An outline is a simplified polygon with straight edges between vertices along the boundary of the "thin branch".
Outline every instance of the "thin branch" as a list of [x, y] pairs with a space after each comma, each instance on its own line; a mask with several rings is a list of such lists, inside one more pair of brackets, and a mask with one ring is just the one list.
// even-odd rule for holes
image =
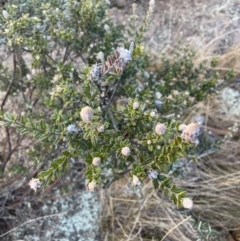
[[1, 104], [1, 108], [3, 111], [3, 108], [6, 103], [8, 97], [10, 93], [11, 89], [13, 85], [13, 80], [9, 85], [6, 93]]
[[51, 217], [58, 216], [62, 215], [66, 213], [66, 211], [62, 212], [61, 213], [48, 215], [36, 218], [37, 219], [33, 219], [21, 224], [20, 225], [16, 227], [1, 235], [0, 234], [0, 238], [3, 237], [17, 229], [29, 223], [34, 222], [38, 220], [39, 220]]
[[174, 229], [178, 228], [178, 227], [192, 217], [190, 216], [187, 217], [187, 218], [183, 220], [168, 231], [160, 241], [163, 241]]

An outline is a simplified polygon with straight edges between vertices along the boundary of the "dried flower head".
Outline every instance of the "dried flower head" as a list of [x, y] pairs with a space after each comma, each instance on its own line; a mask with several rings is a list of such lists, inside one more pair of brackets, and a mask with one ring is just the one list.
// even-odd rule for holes
[[121, 59], [123, 63], [127, 63], [126, 64], [131, 60], [131, 52], [123, 47], [119, 47], [118, 46], [117, 51], [119, 54], [119, 59]]
[[82, 108], [80, 113], [81, 119], [85, 122], [91, 122], [94, 113], [92, 108], [88, 106]]
[[76, 124], [70, 124], [67, 128], [68, 133], [78, 133], [80, 130], [81, 129], [77, 127]]
[[131, 153], [131, 151], [129, 147], [123, 147], [121, 151], [122, 155], [127, 156], [129, 156]]
[[29, 182], [28, 184], [32, 190], [33, 189], [36, 193], [37, 189], [37, 188], [41, 187], [41, 181], [37, 178], [32, 178]]
[[133, 177], [132, 182], [133, 186], [137, 186], [141, 185], [141, 183], [139, 179], [136, 175], [133, 175]]
[[151, 179], [157, 179], [158, 175], [158, 172], [154, 170], [151, 170], [151, 172], [150, 170], [148, 174]]
[[94, 64], [96, 65], [93, 65], [90, 71], [90, 77], [91, 81], [94, 81], [95, 82], [99, 80], [100, 78], [101, 68], [98, 64]]
[[98, 132], [104, 132], [105, 128], [104, 129], [104, 125], [102, 125], [97, 128]]
[[101, 158], [99, 157], [94, 157], [92, 161], [92, 165], [96, 166], [100, 165], [101, 161]]
[[166, 130], [166, 128], [165, 124], [159, 123], [158, 123], [155, 128], [155, 132], [159, 135], [161, 135], [165, 134]]
[[184, 208], [188, 209], [192, 209], [193, 205], [193, 201], [189, 198], [183, 198], [182, 200], [182, 204]]
[[88, 190], [93, 191], [94, 191], [94, 190], [97, 185], [96, 181], [95, 180], [91, 181], [89, 184], [88, 182], [87, 188]]
[[182, 139], [184, 139], [184, 140], [192, 143], [197, 144], [199, 143], [198, 139], [197, 139], [200, 133], [200, 128], [198, 124], [196, 123], [190, 123], [190, 124], [186, 126], [186, 127], [183, 131], [181, 135]]
[[138, 102], [134, 102], [133, 105], [133, 109], [137, 109], [139, 107], [139, 103]]

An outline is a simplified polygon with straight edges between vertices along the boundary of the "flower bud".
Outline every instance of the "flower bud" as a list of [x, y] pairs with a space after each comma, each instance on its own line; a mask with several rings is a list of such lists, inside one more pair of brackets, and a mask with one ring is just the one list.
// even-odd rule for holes
[[147, 140], [147, 144], [150, 145], [152, 143], [151, 140]]
[[93, 109], [91, 107], [87, 106], [83, 108], [82, 107], [82, 111], [81, 109], [80, 115], [83, 121], [86, 122], [91, 122], [91, 121], [93, 117]]
[[101, 158], [99, 157], [94, 157], [92, 161], [92, 165], [97, 166], [101, 163]]
[[105, 128], [104, 129], [104, 125], [102, 125], [97, 128], [98, 132], [104, 132]]
[[132, 153], [131, 152], [129, 147], [124, 147], [124, 149], [123, 147], [121, 151], [122, 155], [127, 156], [128, 156]]
[[32, 178], [29, 182], [28, 184], [32, 190], [33, 189], [36, 193], [37, 189], [37, 188], [41, 187], [41, 181], [37, 178]]
[[150, 114], [151, 117], [155, 117], [156, 115], [156, 114], [153, 110]]
[[136, 175], [133, 175], [133, 178], [132, 182], [133, 186], [137, 186], [141, 185], [141, 183], [139, 179]]
[[2, 13], [4, 18], [7, 19], [9, 18], [9, 13], [5, 10], [3, 10]]
[[165, 124], [159, 123], [158, 123], [155, 128], [155, 130], [158, 135], [162, 135], [165, 134], [166, 130], [166, 128]]
[[138, 108], [139, 107], [139, 103], [138, 102], [134, 102], [133, 104], [133, 108], [134, 110]]
[[200, 128], [198, 124], [196, 123], [190, 123], [190, 124], [186, 126], [186, 127], [183, 131], [181, 135], [182, 139], [184, 139], [184, 140], [189, 142], [194, 143], [197, 145], [199, 142], [197, 138], [199, 136], [200, 132]]
[[93, 191], [94, 191], [94, 190], [96, 186], [97, 185], [95, 180], [94, 180], [90, 182], [87, 187], [89, 189], [87, 190]]
[[188, 209], [192, 209], [193, 205], [193, 201], [189, 198], [183, 198], [182, 200], [182, 204], [184, 208]]

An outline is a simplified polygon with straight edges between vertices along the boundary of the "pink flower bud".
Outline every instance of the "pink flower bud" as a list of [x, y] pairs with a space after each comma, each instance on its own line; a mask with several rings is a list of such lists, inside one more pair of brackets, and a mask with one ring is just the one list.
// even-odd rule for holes
[[138, 102], [134, 102], [133, 104], [133, 108], [134, 110], [138, 108], [139, 107], [139, 103]]
[[81, 117], [84, 122], [91, 122], [91, 121], [93, 117], [93, 109], [91, 107], [87, 106], [83, 108], [82, 107], [80, 114]]
[[95, 180], [94, 180], [90, 182], [87, 187], [88, 187], [88, 190], [93, 191], [94, 191], [94, 190], [96, 186], [97, 185]]
[[127, 156], [128, 156], [132, 153], [131, 152], [129, 147], [124, 147], [124, 149], [123, 147], [121, 151], [122, 155]]
[[155, 132], [159, 135], [161, 135], [165, 134], [166, 130], [166, 128], [165, 124], [159, 123], [158, 123], [155, 128]]
[[99, 157], [94, 157], [92, 161], [92, 165], [97, 166], [101, 163], [101, 158]]
[[183, 131], [181, 135], [181, 136], [184, 140], [189, 142], [194, 143], [197, 145], [199, 142], [197, 138], [199, 136], [200, 132], [200, 128], [198, 124], [196, 123], [190, 123], [190, 124], [186, 126], [186, 127]]

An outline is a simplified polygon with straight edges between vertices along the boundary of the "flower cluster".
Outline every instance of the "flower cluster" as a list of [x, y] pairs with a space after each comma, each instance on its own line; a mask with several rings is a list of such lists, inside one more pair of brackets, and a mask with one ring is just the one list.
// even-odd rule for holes
[[88, 106], [84, 107], [81, 109], [80, 115], [83, 121], [86, 122], [91, 122], [93, 117], [94, 113], [92, 108]]
[[37, 178], [32, 178], [29, 182], [28, 184], [32, 190], [33, 189], [36, 193], [38, 187], [39, 189], [41, 186], [41, 181]]
[[181, 137], [185, 140], [185, 141], [190, 142], [197, 145], [198, 144], [199, 144], [198, 136], [200, 135], [200, 128], [198, 124], [196, 123], [191, 123], [187, 125], [181, 125], [179, 126], [179, 130], [182, 131]]
[[165, 134], [166, 130], [166, 128], [165, 124], [159, 123], [158, 123], [155, 128], [155, 132], [159, 135], [161, 135]]

